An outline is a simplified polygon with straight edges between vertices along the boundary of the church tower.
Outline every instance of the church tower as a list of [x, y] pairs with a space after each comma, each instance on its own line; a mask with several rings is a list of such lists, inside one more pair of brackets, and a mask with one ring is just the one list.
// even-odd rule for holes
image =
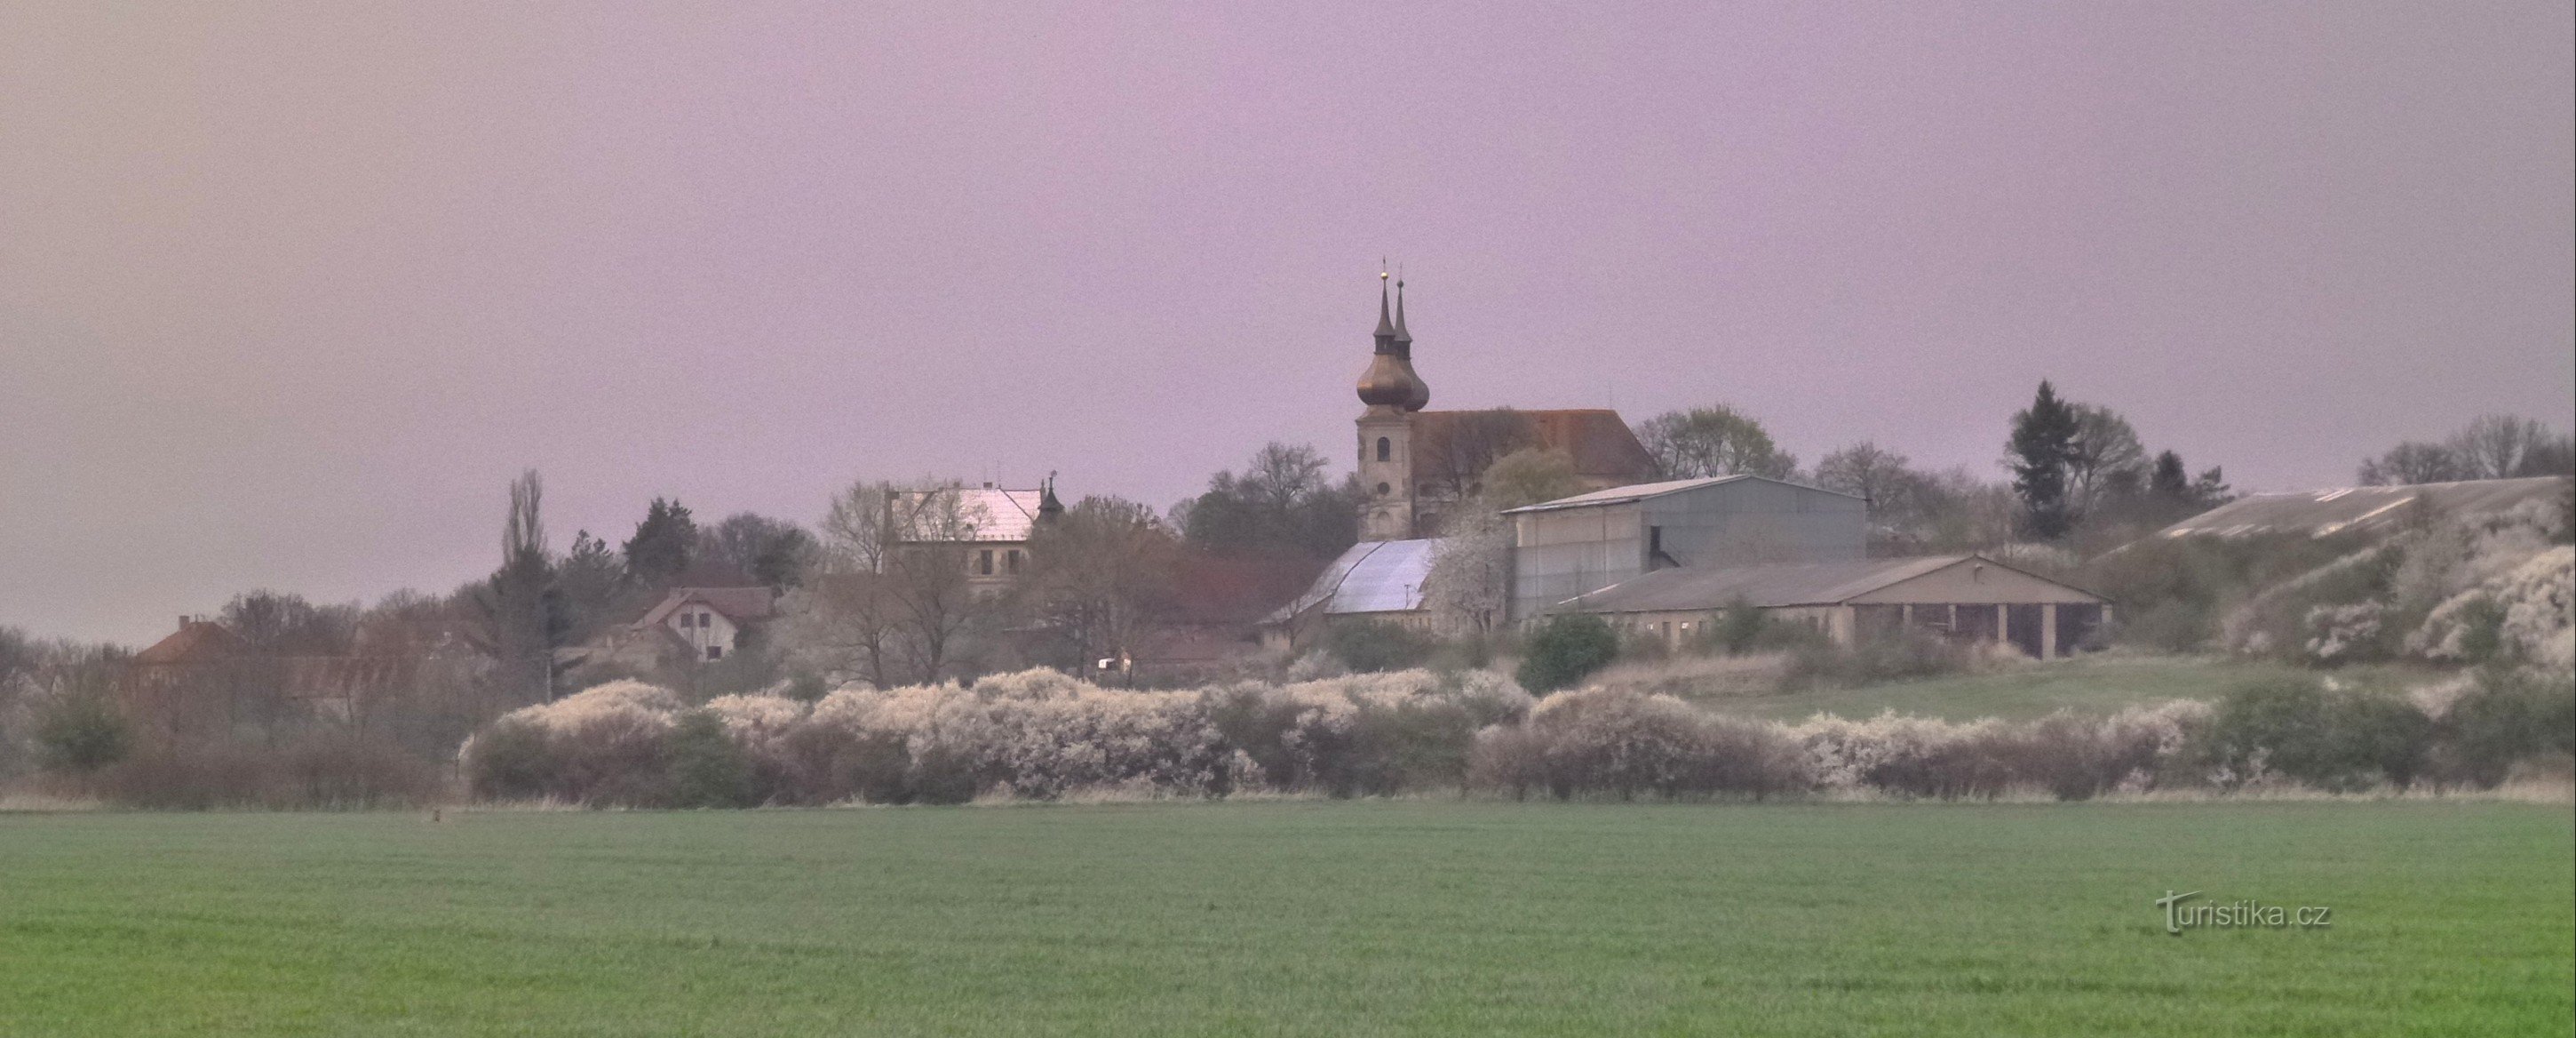
[[1429, 403], [1429, 388], [1411, 367], [1411, 337], [1403, 322], [1402, 285], [1398, 284], [1391, 314], [1385, 272], [1381, 272], [1381, 310], [1371, 364], [1359, 381], [1356, 391], [1365, 408], [1358, 420], [1358, 470], [1365, 499], [1360, 507], [1359, 536], [1362, 541], [1402, 540], [1414, 536], [1416, 521], [1416, 490], [1412, 469], [1413, 415]]

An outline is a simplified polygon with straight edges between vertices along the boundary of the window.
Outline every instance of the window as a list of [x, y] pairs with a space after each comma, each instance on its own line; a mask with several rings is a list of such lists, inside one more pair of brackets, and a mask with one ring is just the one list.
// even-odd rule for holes
[[992, 550], [986, 549], [979, 552], [977, 562], [977, 571], [979, 575], [991, 576], [994, 572], [994, 554]]
[[1024, 554], [1021, 550], [1013, 549], [1006, 553], [1006, 569], [1009, 574], [1016, 575], [1020, 573], [1022, 569]]
[[698, 615], [698, 626], [703, 629], [711, 628], [713, 618], [711, 613], [701, 611]]
[[723, 647], [719, 645], [708, 645], [705, 649], [705, 658], [710, 661], [718, 660], [722, 658], [723, 652]]
[[1389, 483], [1381, 482], [1377, 484], [1375, 489], [1378, 496], [1386, 496], [1392, 491]]
[[695, 614], [683, 612], [678, 617], [678, 622], [680, 627], [684, 629], [694, 628], [695, 622]]
[[1379, 437], [1376, 442], [1376, 461], [1381, 462], [1387, 462], [1391, 460], [1391, 439], [1386, 437]]

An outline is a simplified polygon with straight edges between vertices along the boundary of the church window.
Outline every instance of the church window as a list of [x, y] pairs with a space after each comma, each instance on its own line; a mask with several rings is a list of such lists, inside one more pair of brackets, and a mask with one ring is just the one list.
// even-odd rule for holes
[[1384, 496], [1390, 494], [1391, 488], [1389, 484], [1382, 482], [1376, 485], [1376, 493], [1380, 496]]
[[1376, 442], [1376, 460], [1380, 462], [1386, 462], [1391, 460], [1391, 440], [1387, 437], [1379, 437]]

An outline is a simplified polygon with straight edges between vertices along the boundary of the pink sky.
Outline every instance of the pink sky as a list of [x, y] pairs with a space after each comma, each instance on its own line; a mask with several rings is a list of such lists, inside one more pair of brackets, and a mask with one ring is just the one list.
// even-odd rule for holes
[[491, 568], [509, 478], [539, 467], [558, 547], [582, 526], [621, 539], [657, 493], [711, 518], [745, 508], [811, 522], [850, 479], [944, 473], [1172, 503], [1273, 438], [1347, 454], [1382, 253], [1411, 274], [1417, 361], [1441, 406], [1617, 406], [1631, 418], [1717, 400], [1756, 414], [1802, 459], [1870, 438], [1931, 465], [1993, 468], [2008, 416], [2040, 380], [2129, 414], [2147, 441], [2258, 489], [2340, 484], [2362, 456], [2502, 410], [2569, 426], [2576, 389], [2576, 32], [2567, 3], [1544, 5], [526, 4], [109, 4], [17, 1], [0, 19], [0, 625], [139, 644], [253, 586], [348, 601], [410, 585], [442, 592]]

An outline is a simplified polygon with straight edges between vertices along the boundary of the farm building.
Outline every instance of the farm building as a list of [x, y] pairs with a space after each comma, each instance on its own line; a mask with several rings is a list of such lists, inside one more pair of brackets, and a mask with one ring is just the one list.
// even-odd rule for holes
[[2570, 480], [2564, 477], [2520, 478], [2251, 494], [2164, 528], [2154, 536], [2166, 538], [2205, 537], [2229, 538], [2279, 534], [2325, 537], [2348, 532], [2388, 534], [2422, 511], [2455, 516], [2502, 513], [2530, 503], [2555, 504], [2569, 493]]
[[1618, 487], [1510, 510], [1515, 532], [1513, 618], [1530, 618], [1567, 599], [1667, 568], [1703, 568], [1764, 563], [1857, 561], [1865, 555], [1866, 503], [1858, 497], [1747, 474]]
[[2111, 604], [2101, 596], [1975, 555], [1659, 569], [1557, 604], [1547, 611], [1600, 614], [1620, 628], [1658, 635], [1677, 645], [1700, 632], [1716, 613], [1739, 603], [1761, 609], [1776, 619], [1806, 624], [1847, 645], [1866, 632], [1916, 627], [1961, 640], [2011, 643], [2033, 658], [2057, 658], [2087, 646], [2110, 617]]
[[1422, 585], [1429, 572], [1438, 539], [1411, 539], [1390, 541], [1362, 541], [1345, 550], [1310, 585], [1304, 593], [1260, 621], [1264, 644], [1276, 648], [1301, 647], [1311, 643], [1324, 623], [1337, 619], [1378, 621], [1427, 630], [1433, 620], [1424, 606]]

